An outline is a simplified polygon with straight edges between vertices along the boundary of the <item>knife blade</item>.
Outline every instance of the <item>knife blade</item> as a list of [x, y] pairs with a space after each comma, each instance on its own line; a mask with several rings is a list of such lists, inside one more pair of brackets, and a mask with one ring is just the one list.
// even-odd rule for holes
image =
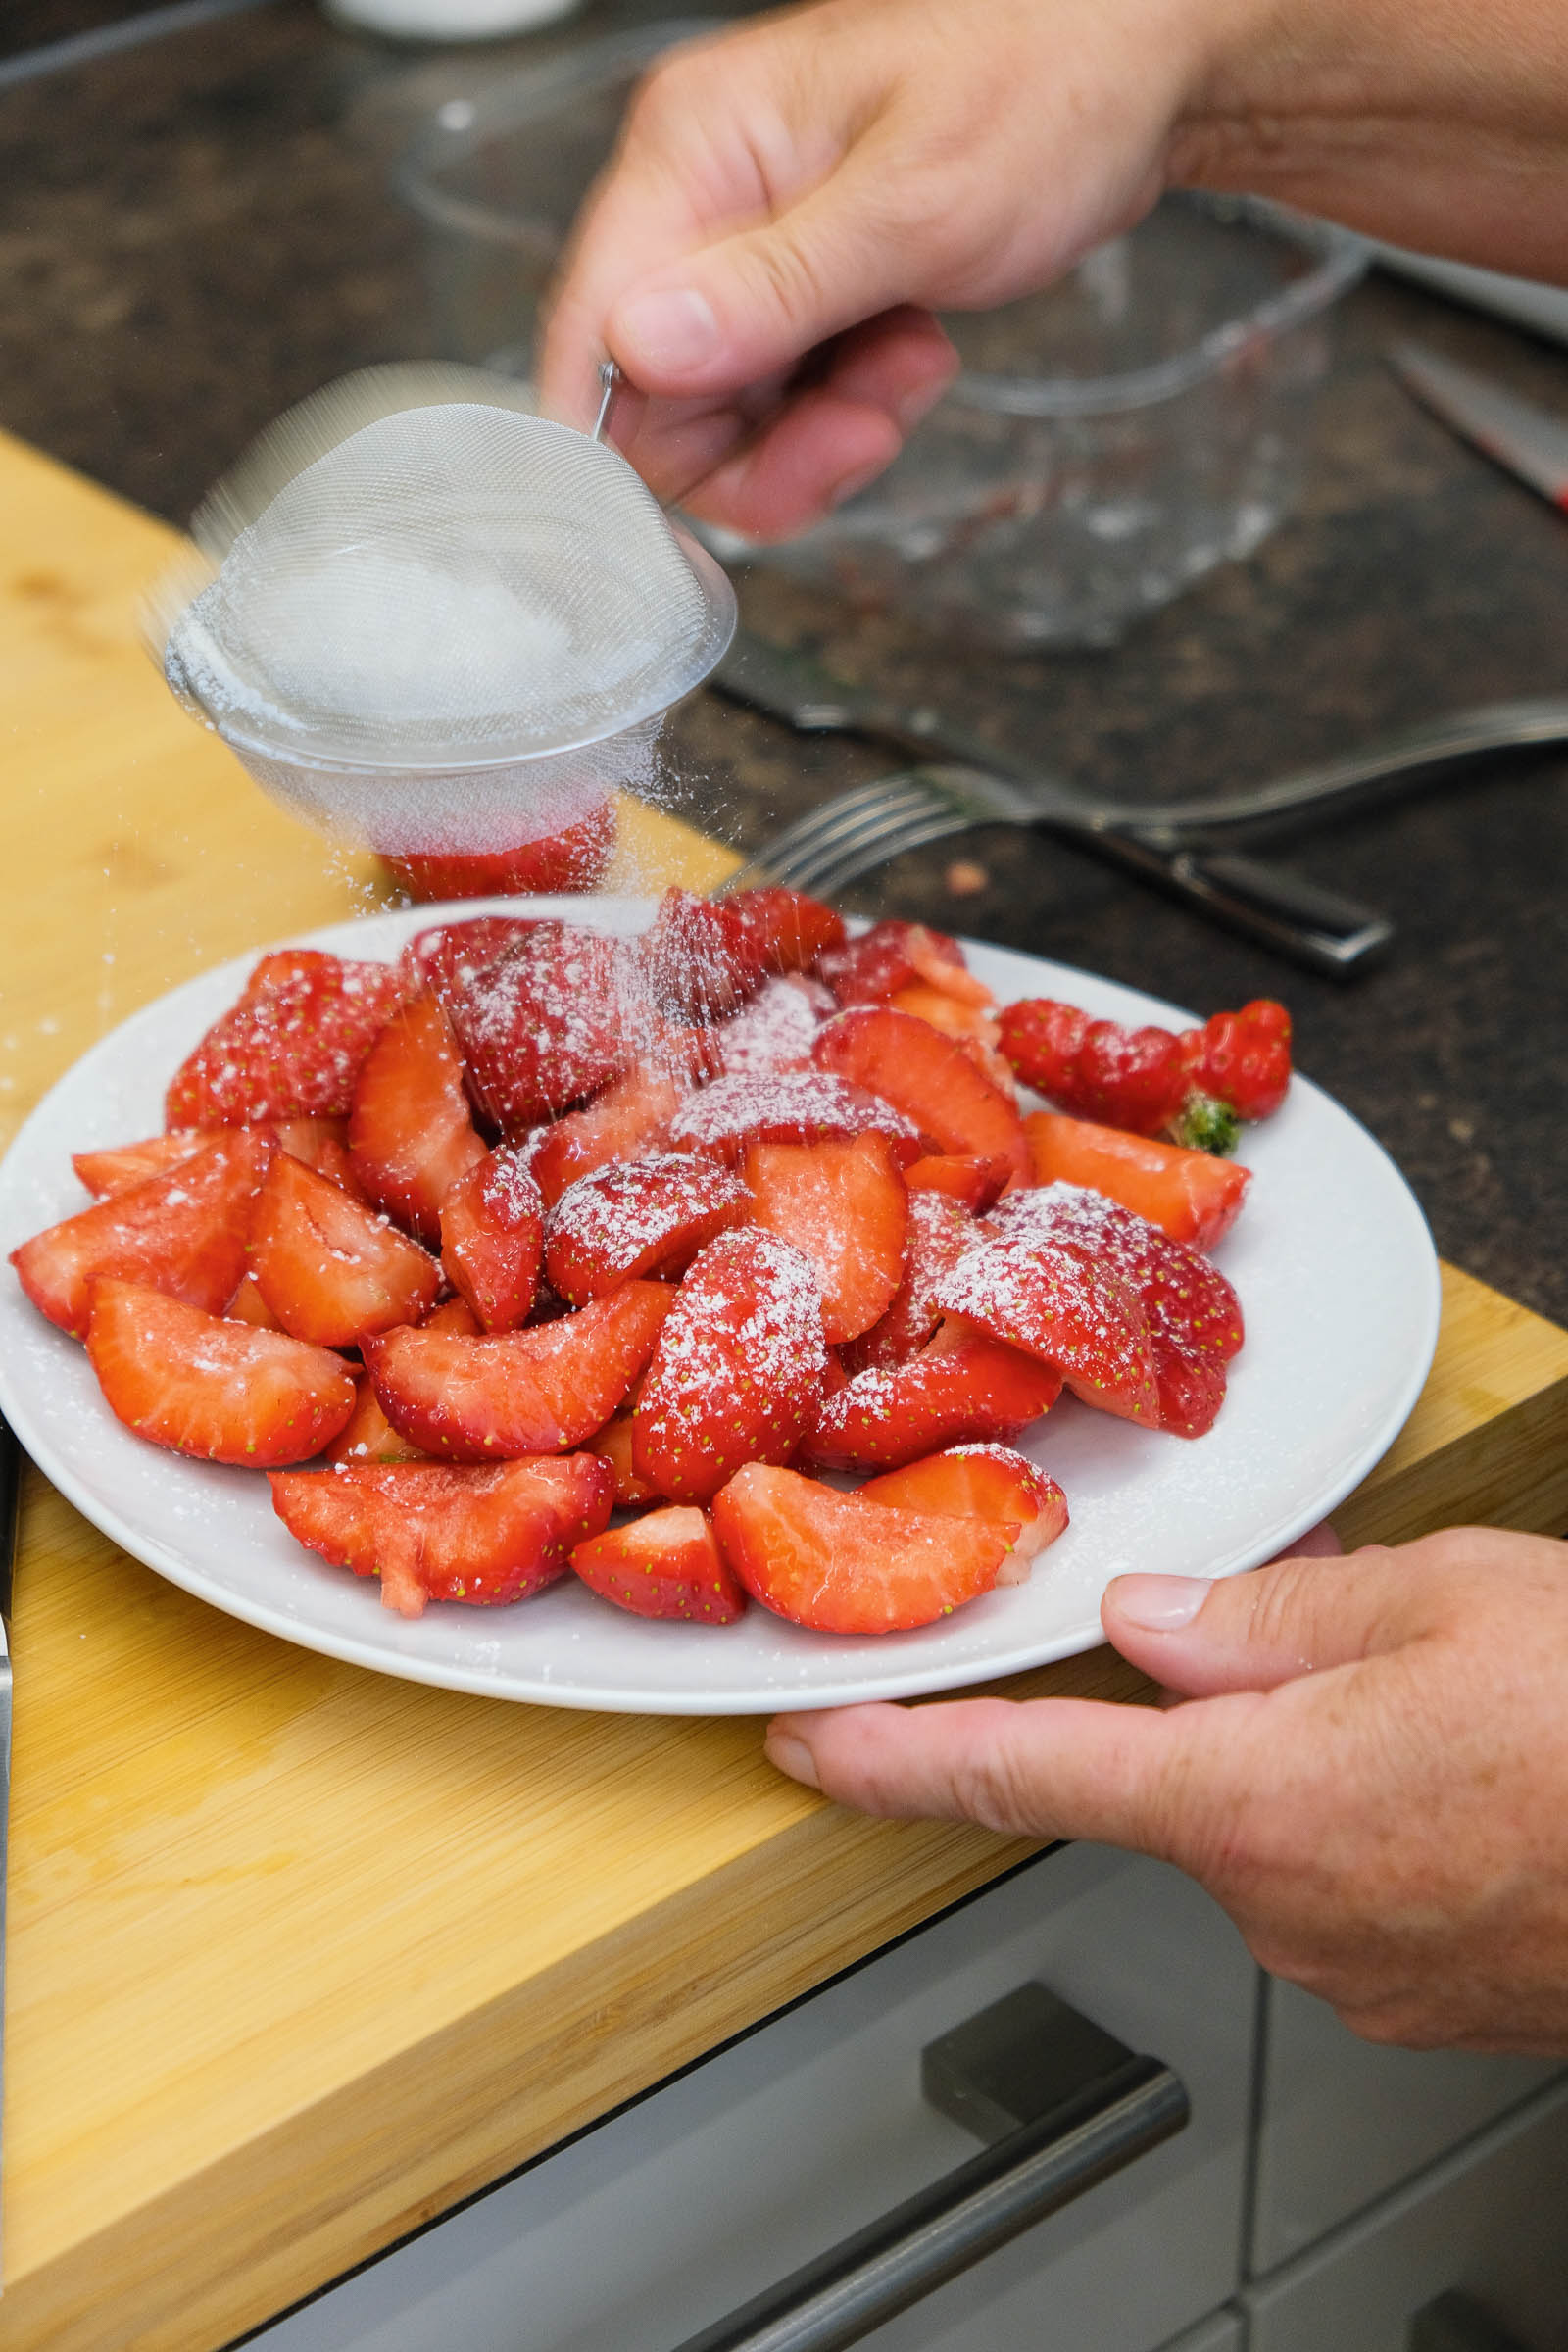
[[1454, 431], [1557, 507], [1568, 513], [1568, 423], [1478, 373], [1412, 342], [1393, 346], [1388, 355], [1390, 367], [1412, 395]]

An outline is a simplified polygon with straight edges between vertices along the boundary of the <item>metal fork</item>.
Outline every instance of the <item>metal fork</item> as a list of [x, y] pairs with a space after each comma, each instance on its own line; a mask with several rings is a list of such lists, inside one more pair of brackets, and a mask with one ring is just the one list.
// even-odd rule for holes
[[1493, 750], [1568, 741], [1568, 696], [1489, 705], [1399, 731], [1346, 757], [1243, 792], [1154, 807], [1097, 799], [965, 735], [929, 710], [908, 710], [832, 678], [808, 658], [741, 634], [711, 682], [719, 691], [808, 732], [849, 731], [956, 756], [949, 764], [924, 763], [831, 799], [767, 843], [725, 886], [732, 889], [767, 879], [827, 893], [897, 855], [984, 823], [1047, 829], [1124, 864], [1300, 960], [1344, 976], [1393, 933], [1386, 919], [1305, 879], [1210, 844], [1234, 831], [1280, 831], [1384, 796], [1421, 773]]

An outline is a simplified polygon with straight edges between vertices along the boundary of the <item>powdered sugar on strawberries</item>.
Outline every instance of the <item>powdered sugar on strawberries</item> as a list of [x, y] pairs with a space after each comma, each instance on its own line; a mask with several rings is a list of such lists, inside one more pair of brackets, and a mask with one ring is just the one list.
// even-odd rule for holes
[[838, 1008], [830, 991], [805, 974], [768, 977], [752, 1001], [718, 1031], [718, 1048], [725, 1076], [763, 1075], [808, 1065], [812, 1039], [822, 1020]]
[[824, 1071], [803, 1071], [723, 1077], [687, 1100], [670, 1127], [670, 1142], [677, 1148], [733, 1156], [750, 1141], [809, 1142], [845, 1139], [873, 1129], [900, 1143], [918, 1149], [920, 1133], [905, 1115], [868, 1091]]
[[742, 1181], [723, 1168], [682, 1153], [653, 1153], [591, 1171], [567, 1188], [549, 1214], [546, 1248], [564, 1242], [593, 1250], [606, 1267], [629, 1272], [693, 1220], [741, 1210], [751, 1199]]

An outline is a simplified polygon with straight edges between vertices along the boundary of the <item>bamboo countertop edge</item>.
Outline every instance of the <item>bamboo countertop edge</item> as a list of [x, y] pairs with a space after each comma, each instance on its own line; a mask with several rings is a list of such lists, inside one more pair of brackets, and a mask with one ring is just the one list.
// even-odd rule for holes
[[[204, 1606], [120, 1553], [34, 1475], [27, 1483], [17, 1587], [18, 1687], [8, 1943], [2, 2352], [210, 2352], [997, 1876], [1031, 1849], [954, 1825], [870, 1822], [838, 1811], [767, 1770], [757, 1720], [567, 1717], [403, 1684], [293, 1648]], [[228, 753], [181, 715], [140, 648], [135, 605], [177, 542], [167, 527], [0, 433], [0, 503], [9, 530], [0, 584], [0, 707], [15, 869], [29, 879], [0, 937], [0, 1144], [56, 1074], [132, 1007], [228, 955], [363, 911], [373, 889], [366, 862], [331, 858], [240, 777]], [[1438, 1359], [1405, 1431], [1334, 1520], [1346, 1542], [1394, 1541], [1465, 1517], [1557, 1532], [1568, 1526], [1568, 1335], [1447, 1267]], [[733, 859], [675, 819], [628, 805], [619, 887], [712, 883]], [[1104, 1649], [999, 1685], [1008, 1694], [1148, 1698], [1150, 1687]]]

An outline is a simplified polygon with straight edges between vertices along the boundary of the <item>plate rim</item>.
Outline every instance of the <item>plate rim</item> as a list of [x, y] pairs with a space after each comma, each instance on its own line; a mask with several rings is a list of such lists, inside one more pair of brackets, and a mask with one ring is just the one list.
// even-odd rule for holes
[[[507, 1703], [550, 1705], [577, 1711], [684, 1717], [762, 1715], [865, 1702], [865, 1689], [741, 1691], [597, 1689], [587, 1679], [564, 1688], [508, 1671], [508, 1681], [457, 1662], [385, 1652], [370, 1641], [298, 1619], [192, 1571], [155, 1536], [148, 1536], [63, 1460], [29, 1410], [8, 1351], [0, 1351], [0, 1410], [42, 1474], [92, 1526], [148, 1569], [199, 1600], [264, 1633], [364, 1670]], [[132, 1009], [72, 1061], [34, 1105], [0, 1160], [0, 1200], [19, 1150], [48, 1118], [55, 1103], [135, 1022], [243, 979], [258, 957], [278, 948], [320, 947], [345, 955], [347, 939], [373, 929], [404, 938], [426, 926], [495, 912], [582, 921], [596, 913], [634, 923], [658, 904], [652, 896], [622, 894], [585, 899], [570, 896], [496, 897], [378, 910], [254, 947], [189, 977]], [[1442, 1306], [1441, 1265], [1425, 1212], [1403, 1173], [1362, 1121], [1312, 1081], [1296, 1072], [1292, 1084], [1344, 1119], [1391, 1177], [1425, 1244], [1421, 1329], [1411, 1344], [1407, 1371], [1364, 1441], [1311, 1497], [1284, 1516], [1261, 1542], [1277, 1552], [1343, 1502], [1386, 1453], [1407, 1421], [1430, 1372], [1439, 1338]], [[915, 1666], [868, 1695], [880, 1701], [963, 1691], [1098, 1647], [1102, 1637], [1074, 1628], [984, 1665], [961, 1660], [958, 1681], [950, 1662]], [[960, 936], [963, 947], [1008, 956], [1135, 1000], [1140, 1006], [1184, 1025], [1195, 1017], [1184, 1008], [1119, 981], [997, 942]], [[854, 1658], [845, 1658], [842, 1684], [858, 1685]], [[1246, 1573], [1250, 1562], [1221, 1570], [1215, 1577]]]

